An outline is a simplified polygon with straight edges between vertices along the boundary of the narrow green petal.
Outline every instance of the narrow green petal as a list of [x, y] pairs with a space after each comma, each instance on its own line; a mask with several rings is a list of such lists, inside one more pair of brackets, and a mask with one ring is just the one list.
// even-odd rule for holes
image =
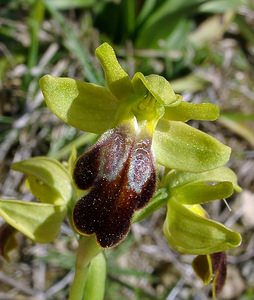
[[182, 122], [172, 121], [160, 120], [156, 128], [153, 140], [153, 146], [156, 158], [159, 163], [169, 168], [192, 172], [202, 172], [222, 166], [229, 160], [231, 149], [212, 137]]
[[[32, 192], [35, 192], [35, 196], [37, 195], [44, 202], [56, 204], [61, 204], [68, 203], [72, 196], [72, 187], [71, 182], [72, 180], [66, 169], [56, 160], [51, 158], [43, 157], [35, 157], [27, 160], [21, 161], [13, 164], [12, 169], [22, 172], [29, 176], [29, 181]], [[54, 192], [53, 194], [51, 193], [53, 188]], [[45, 195], [41, 196], [44, 191]], [[58, 194], [58, 197], [55, 195]]]
[[199, 183], [188, 184], [178, 188], [171, 190], [170, 194], [176, 198], [180, 202], [184, 204], [200, 204], [204, 203], [218, 199], [224, 199], [230, 197], [234, 191], [233, 186], [231, 182], [222, 182], [211, 185], [210, 182], [197, 182]]
[[165, 180], [167, 186], [171, 189], [180, 187], [184, 185], [191, 184], [193, 184], [203, 182], [209, 182], [213, 183], [220, 182], [231, 182], [234, 188], [237, 192], [241, 192], [241, 189], [237, 183], [237, 177], [235, 173], [230, 169], [227, 167], [223, 166], [215, 169], [204, 172], [196, 173], [187, 172], [175, 170], [169, 172]]
[[212, 121], [217, 119], [219, 116], [219, 110], [218, 106], [214, 105], [215, 104], [207, 103], [195, 104], [182, 101], [178, 106], [174, 107], [167, 107], [165, 108], [165, 112], [163, 118], [167, 119], [168, 120], [181, 121], [186, 122], [190, 120], [208, 120]]
[[76, 128], [93, 133], [101, 133], [114, 126], [115, 117], [119, 102], [116, 99], [106, 88], [93, 84], [83, 82], [69, 78], [60, 78], [46, 75], [40, 79], [40, 86], [47, 105], [52, 112], [63, 121]]
[[164, 225], [164, 233], [168, 241], [173, 248], [182, 253], [197, 254], [209, 254], [224, 251], [239, 246], [241, 242], [241, 235], [229, 229], [217, 222], [209, 220], [194, 213], [186, 207], [180, 204], [172, 198], [169, 201], [167, 215]]
[[132, 80], [134, 91], [139, 94], [146, 95], [148, 91], [158, 102], [166, 106], [174, 106], [178, 105], [181, 101], [182, 99], [180, 95], [175, 94], [173, 89], [170, 84], [164, 77], [157, 75], [151, 74], [153, 75], [144, 76], [141, 72], [137, 72], [134, 76]]
[[31, 239], [37, 242], [42, 243], [47, 243], [53, 241], [58, 235], [61, 223], [65, 215], [65, 210], [63, 206], [41, 203], [28, 202], [17, 200], [10, 200], [0, 199], [0, 216], [10, 225]]
[[132, 88], [131, 81], [127, 73], [123, 69], [119, 63], [117, 59], [114, 51], [112, 47], [106, 43], [101, 44], [96, 50], [96, 55], [100, 62], [103, 68], [108, 86], [111, 92], [119, 99], [127, 97], [132, 92]]

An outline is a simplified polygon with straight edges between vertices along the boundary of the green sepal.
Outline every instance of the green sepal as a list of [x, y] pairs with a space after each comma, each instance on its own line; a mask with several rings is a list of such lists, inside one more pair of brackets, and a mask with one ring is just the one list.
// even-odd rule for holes
[[119, 99], [128, 97], [131, 92], [132, 94], [132, 88], [131, 81], [127, 73], [123, 69], [119, 63], [117, 59], [114, 51], [112, 47], [106, 43], [101, 44], [96, 50], [96, 55], [100, 62], [102, 66], [104, 71], [107, 84], [111, 92]]
[[105, 285], [106, 275], [106, 261], [103, 253], [100, 253], [92, 259], [90, 263], [86, 281], [84, 289], [84, 296], [83, 300], [103, 300], [104, 298]]
[[61, 205], [63, 202], [63, 200], [61, 196], [55, 189], [48, 185], [44, 183], [39, 179], [35, 176], [29, 175], [27, 178], [28, 187], [31, 192], [40, 202], [53, 204], [57, 204]]
[[151, 75], [145, 76], [140, 72], [136, 72], [132, 80], [133, 85], [135, 94], [136, 93], [144, 96], [149, 93], [161, 104], [165, 106], [175, 106], [179, 104], [183, 98], [179, 95], [175, 94], [173, 89], [168, 81], [163, 77], [158, 75], [153, 74]]
[[224, 199], [229, 197], [233, 194], [234, 190], [232, 183], [228, 182], [221, 182], [210, 185], [210, 182], [198, 182], [200, 183], [189, 184], [175, 189], [170, 192], [171, 196], [175, 197], [180, 202], [184, 204], [200, 204], [204, 203], [218, 199]]
[[57, 204], [67, 204], [72, 197], [72, 180], [67, 170], [56, 160], [51, 158], [45, 157], [35, 157], [23, 161], [17, 162], [12, 165], [12, 169], [25, 173], [28, 177], [29, 184], [32, 192], [40, 201], [48, 203]]
[[163, 117], [164, 118], [168, 120], [181, 121], [186, 122], [190, 120], [208, 120], [212, 121], [216, 120], [219, 116], [219, 110], [218, 106], [214, 105], [215, 104], [207, 103], [195, 104], [182, 101], [178, 106], [172, 107], [166, 107], [165, 110]]
[[175, 121], [159, 120], [153, 139], [153, 146], [156, 158], [159, 163], [169, 168], [192, 172], [202, 172], [222, 166], [229, 160], [231, 149], [214, 138], [182, 122]]
[[169, 194], [174, 197], [180, 202], [184, 204], [199, 204], [218, 199], [222, 199], [227, 198], [233, 194], [234, 189], [239, 192], [241, 189], [237, 183], [237, 178], [234, 172], [230, 169], [226, 167], [221, 167], [216, 169], [205, 172], [199, 173], [192, 173], [172, 170], [174, 171], [169, 172], [164, 181], [164, 185], [168, 187]]
[[239, 246], [241, 242], [241, 238], [240, 234], [231, 230], [219, 223], [205, 218], [195, 213], [185, 206], [179, 203], [174, 199], [170, 197], [168, 204], [167, 216], [163, 228], [164, 233], [169, 243], [173, 248], [181, 253], [196, 254], [210, 254], [216, 252], [221, 252]]
[[59, 232], [60, 226], [62, 221], [65, 216], [65, 208], [60, 205], [55, 205], [43, 203], [27, 202], [19, 200], [10, 200], [0, 199], [0, 216], [10, 225], [25, 235], [29, 238], [37, 242], [42, 243], [48, 243], [54, 241], [57, 236]]
[[237, 177], [235, 173], [229, 168], [224, 166], [215, 169], [203, 172], [198, 173], [194, 173], [175, 170], [170, 171], [167, 175], [165, 179], [165, 185], [170, 189], [178, 188], [183, 186], [185, 185], [198, 183], [203, 182], [217, 183], [218, 182], [231, 182], [234, 188], [237, 192], [241, 192], [241, 188], [237, 183]]
[[199, 255], [193, 260], [192, 265], [192, 266], [195, 272], [202, 280], [205, 285], [209, 284], [211, 282], [213, 275], [213, 271], [211, 259], [210, 255]]
[[96, 133], [102, 133], [110, 128], [114, 126], [115, 117], [119, 102], [106, 88], [97, 85], [76, 80], [69, 78], [60, 78], [46, 75], [40, 79], [40, 86], [48, 108], [58, 117], [66, 123], [81, 130]]

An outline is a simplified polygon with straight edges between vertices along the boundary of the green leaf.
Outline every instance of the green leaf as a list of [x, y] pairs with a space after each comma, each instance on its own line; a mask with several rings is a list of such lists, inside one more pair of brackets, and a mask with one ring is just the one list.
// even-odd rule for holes
[[212, 120], [210, 121], [216, 120], [219, 116], [219, 110], [218, 106], [214, 105], [215, 104], [207, 103], [195, 104], [182, 101], [178, 106], [174, 107], [166, 107], [165, 109], [165, 113], [163, 117], [164, 118], [168, 120], [181, 121], [186, 122], [190, 120]]
[[241, 235], [229, 229], [219, 223], [205, 218], [193, 212], [185, 206], [179, 203], [174, 198], [169, 198], [167, 216], [163, 226], [164, 233], [168, 241], [173, 248], [182, 253], [197, 254], [209, 254], [224, 251], [239, 246], [241, 242]]
[[215, 0], [211, 1], [207, 1], [202, 4], [199, 8], [200, 13], [201, 12], [208, 13], [223, 13], [228, 11], [237, 9], [243, 2], [242, 0]]
[[52, 112], [63, 121], [70, 125], [82, 130], [94, 133], [102, 133], [114, 126], [115, 117], [119, 102], [116, 99], [106, 88], [93, 84], [83, 82], [69, 78], [59, 78], [48, 75], [46, 75], [40, 79], [40, 85], [47, 105]]
[[212, 137], [204, 133], [181, 122], [173, 121], [160, 120], [157, 126], [153, 139], [153, 146], [156, 158], [159, 163], [169, 168], [193, 172], [201, 172], [216, 168], [225, 164], [229, 160], [231, 149]]
[[151, 74], [153, 75], [144, 76], [141, 72], [136, 72], [132, 80], [133, 85], [134, 89], [135, 92], [144, 95], [146, 95], [148, 91], [158, 102], [166, 106], [174, 106], [178, 105], [181, 101], [182, 99], [180, 95], [175, 94], [173, 89], [169, 83], [164, 77], [157, 75]]
[[202, 3], [202, 0], [188, 0], [190, 1], [182, 0], [176, 1], [161, 1], [161, 3], [157, 2], [157, 7], [153, 7], [153, 11], [146, 19], [144, 23], [140, 29], [137, 38], [136, 45], [139, 47], [151, 45], [158, 48], [158, 41], [161, 39], [166, 39], [171, 35], [172, 30], [176, 25], [176, 23], [181, 22], [183, 18], [188, 19], [189, 15], [193, 13], [193, 8], [197, 7], [199, 3]]
[[87, 278], [84, 290], [84, 296], [83, 300], [103, 300], [104, 298], [105, 283], [106, 277], [106, 262], [103, 253], [99, 253], [99, 254], [93, 258], [89, 266], [88, 275], [87, 273]]
[[12, 165], [12, 169], [25, 173], [28, 177], [29, 184], [32, 192], [37, 197], [43, 202], [55, 204], [67, 204], [70, 200], [72, 196], [72, 191], [71, 178], [67, 171], [58, 161], [51, 158], [43, 157], [36, 157], [15, 163]]
[[65, 215], [65, 209], [62, 207], [64, 206], [41, 203], [28, 202], [17, 200], [10, 200], [0, 199], [0, 216], [10, 225], [31, 239], [37, 242], [42, 243], [47, 243], [53, 241], [58, 235], [61, 223]]
[[[87, 48], [81, 41], [80, 37], [76, 33], [76, 31], [74, 27], [64, 15], [59, 12], [54, 6], [55, 1], [46, 0], [48, 1], [43, 1], [47, 9], [50, 13], [57, 24], [59, 28], [62, 32], [61, 33], [63, 36], [63, 43], [66, 48], [69, 52], [71, 56], [73, 56], [77, 59], [81, 66], [85, 77], [87, 81], [95, 83], [103, 82], [101, 74], [98, 71], [94, 66], [92, 57]], [[74, 1], [68, 1], [71, 3]]]
[[172, 170], [174, 171], [169, 172], [165, 180], [165, 185], [168, 185], [169, 189], [172, 189], [181, 187], [185, 185], [192, 184], [194, 184], [204, 182], [208, 183], [208, 182], [212, 183], [225, 182], [231, 182], [234, 188], [237, 192], [241, 192], [241, 189], [237, 183], [237, 177], [235, 173], [230, 169], [227, 167], [220, 167], [215, 169], [204, 172], [198, 173], [194, 173]]
[[46, 0], [46, 2], [51, 2], [53, 7], [56, 9], [63, 10], [67, 9], [71, 9], [87, 7], [91, 7], [97, 2], [94, 0], [71, 0], [73, 1], [65, 0], [53, 0], [55, 1]]
[[110, 90], [118, 99], [125, 98], [132, 92], [132, 87], [131, 82], [127, 73], [123, 69], [119, 63], [117, 59], [114, 51], [112, 47], [106, 43], [101, 44], [96, 50], [96, 55], [100, 62], [103, 68], [108, 86]]
[[189, 184], [176, 188], [171, 191], [171, 195], [177, 199], [180, 202], [184, 204], [200, 204], [204, 203], [218, 199], [222, 199], [230, 197], [234, 191], [233, 186], [231, 182], [222, 182], [218, 183], [202, 182], [197, 183]]

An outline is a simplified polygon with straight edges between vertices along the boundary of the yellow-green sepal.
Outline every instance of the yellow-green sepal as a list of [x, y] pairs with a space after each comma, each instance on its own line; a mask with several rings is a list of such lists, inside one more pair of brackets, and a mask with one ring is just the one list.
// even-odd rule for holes
[[113, 95], [115, 95], [117, 99], [122, 99], [127, 97], [131, 94], [133, 90], [132, 88], [131, 81], [128, 75], [123, 69], [119, 63], [117, 59], [114, 51], [112, 47], [106, 43], [101, 44], [96, 50], [96, 55], [100, 62], [103, 68], [105, 75], [106, 80], [108, 87]]
[[37, 242], [42, 243], [48, 243], [54, 241], [58, 234], [60, 229], [61, 224], [66, 214], [65, 207], [61, 205], [57, 205], [42, 203], [29, 202], [18, 200], [12, 200], [0, 199], [0, 216], [10, 225], [25, 235], [29, 238]]
[[203, 255], [217, 252], [221, 252], [239, 246], [241, 242], [241, 237], [239, 233], [233, 231], [219, 223], [208, 219], [194, 212], [186, 206], [180, 204], [175, 198], [170, 198], [168, 202], [167, 216], [163, 228], [164, 233], [169, 243], [173, 248], [181, 253], [196, 254], [203, 254]]
[[165, 179], [165, 184], [171, 189], [177, 188], [188, 184], [203, 182], [208, 182], [212, 183], [221, 182], [231, 182], [234, 188], [237, 192], [241, 192], [241, 187], [238, 185], [237, 180], [237, 176], [230, 168], [223, 166], [222, 167], [216, 168], [208, 171], [197, 173], [180, 171], [178, 170], [173, 170], [168, 173]]
[[231, 149], [214, 138], [182, 122], [175, 121], [159, 120], [153, 139], [153, 147], [157, 161], [161, 164], [169, 168], [191, 172], [202, 172], [222, 166], [229, 160]]
[[17, 162], [12, 165], [12, 169], [25, 173], [28, 177], [28, 181], [31, 192], [35, 195], [38, 200], [45, 203], [49, 203], [59, 205], [67, 205], [70, 200], [71, 200], [73, 191], [72, 182], [70, 175], [66, 169], [56, 160], [51, 158], [45, 157], [35, 157], [23, 161]]
[[230, 197], [234, 191], [232, 183], [228, 182], [221, 182], [213, 183], [212, 185], [208, 182], [198, 182], [200, 183], [195, 183], [183, 186], [178, 188], [171, 191], [172, 196], [177, 198], [178, 201], [184, 204], [201, 204], [218, 199], [224, 199]]
[[226, 167], [221, 167], [209, 171], [198, 173], [192, 173], [174, 170], [168, 173], [164, 181], [164, 185], [167, 186], [170, 196], [177, 198], [178, 201], [184, 204], [199, 204], [211, 201], [218, 199], [222, 199], [227, 198], [233, 194], [234, 190], [241, 191], [241, 189], [237, 183], [237, 178], [234, 172], [230, 169]]
[[59, 118], [66, 123], [81, 130], [99, 134], [104, 132], [114, 126], [116, 113], [118, 108], [119, 102], [108, 89], [94, 84], [68, 78], [52, 77], [54, 76], [46, 75], [40, 79], [40, 86], [48, 108]]
[[208, 120], [212, 121], [216, 120], [219, 116], [219, 107], [216, 105], [209, 103], [205, 103], [195, 104], [182, 101], [180, 104], [174, 107], [166, 107], [165, 110], [163, 117], [164, 118], [168, 120], [179, 121], [186, 122], [190, 120]]

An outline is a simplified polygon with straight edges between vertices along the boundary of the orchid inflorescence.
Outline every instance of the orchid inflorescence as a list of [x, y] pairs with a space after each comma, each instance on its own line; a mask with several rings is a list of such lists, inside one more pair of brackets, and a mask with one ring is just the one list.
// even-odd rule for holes
[[0, 200], [0, 214], [10, 225], [37, 242], [50, 242], [56, 238], [62, 221], [67, 214], [75, 232], [82, 236], [96, 236], [97, 246], [100, 250], [118, 245], [127, 235], [133, 222], [141, 220], [163, 205], [167, 205], [167, 213], [163, 228], [164, 234], [171, 247], [182, 253], [198, 255], [193, 262], [194, 269], [207, 285], [213, 280], [213, 295], [219, 292], [225, 282], [226, 266], [225, 251], [240, 245], [242, 236], [210, 218], [201, 204], [220, 199], [224, 199], [232, 195], [234, 191], [240, 191], [235, 173], [225, 166], [230, 156], [231, 149], [212, 137], [186, 124], [190, 120], [215, 120], [219, 115], [218, 107], [212, 103], [193, 104], [184, 101], [180, 95], [175, 94], [169, 82], [163, 77], [156, 75], [145, 76], [138, 71], [131, 79], [120, 65], [111, 46], [105, 43], [96, 49], [96, 54], [104, 70], [106, 81], [106, 87], [69, 78], [59, 78], [48, 75], [41, 78], [40, 85], [48, 108], [64, 122], [81, 130], [100, 135], [96, 143], [90, 147], [77, 160], [73, 151], [67, 168], [54, 159], [43, 157], [37, 157], [13, 164], [13, 169], [26, 173], [30, 189], [40, 202], [26, 202], [18, 200]]

